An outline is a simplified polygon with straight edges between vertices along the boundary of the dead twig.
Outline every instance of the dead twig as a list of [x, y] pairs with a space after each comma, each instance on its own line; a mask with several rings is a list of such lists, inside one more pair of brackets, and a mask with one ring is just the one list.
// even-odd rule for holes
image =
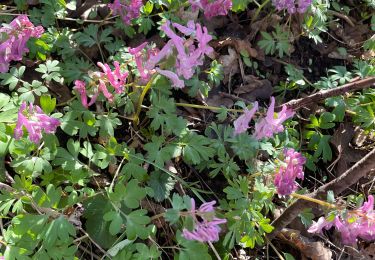
[[[364, 79], [348, 83], [336, 88], [331, 89], [327, 90], [323, 90], [303, 98], [292, 100], [288, 102], [283, 104], [287, 106], [290, 109], [295, 110], [303, 106], [313, 103], [315, 103], [321, 100], [331, 97], [340, 95], [345, 93], [350, 92], [356, 91], [371, 87], [375, 87], [375, 77], [370, 77]], [[277, 107], [281, 109], [281, 106]]]
[[[314, 198], [324, 200], [326, 199], [326, 195], [329, 190], [333, 191], [336, 196], [341, 193], [354, 184], [358, 182], [361, 178], [366, 176], [375, 169], [375, 148], [339, 177], [324, 185], [320, 187], [312, 193], [305, 195]], [[268, 235], [268, 239], [272, 240], [280, 231], [290, 223], [306, 208], [312, 208], [317, 206], [318, 204], [308, 201], [299, 199], [292, 204], [277, 218], [272, 222], [274, 229], [272, 233]]]

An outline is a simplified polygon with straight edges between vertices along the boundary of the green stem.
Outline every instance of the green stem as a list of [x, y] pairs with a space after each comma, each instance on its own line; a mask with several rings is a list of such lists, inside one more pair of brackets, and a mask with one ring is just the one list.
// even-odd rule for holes
[[258, 17], [260, 12], [268, 3], [269, 2], [271, 1], [269, 0], [265, 0], [258, 8], [254, 15], [253, 19], [252, 17], [252, 22], [256, 21], [256, 20]]
[[325, 207], [333, 209], [338, 207], [335, 206], [335, 205], [324, 201], [313, 198], [310, 197], [305, 195], [294, 193], [293, 193], [289, 195], [291, 196], [300, 199], [302, 199], [308, 201], [313, 202]]
[[64, 106], [68, 104], [77, 98], [77, 96], [75, 96], [66, 101], [58, 104], [55, 106], [58, 107]]
[[209, 106], [201, 105], [186, 103], [176, 103], [175, 102], [176, 106], [187, 107], [203, 109], [215, 110], [216, 111], [220, 110], [225, 109], [231, 112], [236, 112], [241, 113], [244, 111], [241, 109], [229, 109], [221, 107]]
[[139, 121], [139, 115], [141, 111], [143, 101], [145, 96], [151, 87], [152, 85], [152, 83], [156, 77], [156, 74], [154, 74], [145, 87], [142, 92], [138, 102], [136, 112], [133, 118], [133, 122], [136, 124], [134, 125], [138, 125]]

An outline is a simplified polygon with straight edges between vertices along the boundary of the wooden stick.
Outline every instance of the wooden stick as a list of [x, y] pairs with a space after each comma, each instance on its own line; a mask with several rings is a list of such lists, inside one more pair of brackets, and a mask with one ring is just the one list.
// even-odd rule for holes
[[[371, 77], [348, 83], [339, 87], [327, 90], [322, 90], [309, 96], [303, 98], [292, 100], [284, 104], [290, 109], [295, 110], [301, 107], [309, 104], [314, 103], [327, 98], [340, 95], [345, 93], [350, 92], [356, 91], [371, 87], [375, 87], [375, 77]], [[281, 109], [281, 106], [277, 107]]]

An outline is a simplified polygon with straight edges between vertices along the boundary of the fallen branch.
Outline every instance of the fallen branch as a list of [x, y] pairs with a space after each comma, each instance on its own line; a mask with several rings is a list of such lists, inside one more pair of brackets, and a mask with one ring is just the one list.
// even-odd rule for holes
[[[295, 110], [301, 107], [309, 104], [314, 103], [327, 98], [341, 95], [345, 93], [350, 92], [356, 91], [371, 87], [375, 87], [375, 77], [371, 77], [348, 83], [339, 87], [327, 90], [323, 90], [306, 97], [298, 99], [292, 100], [284, 104], [290, 109]], [[278, 107], [281, 108], [281, 106]]]
[[[366, 177], [369, 173], [375, 169], [375, 147], [374, 149], [339, 177], [324, 185], [320, 187], [312, 193], [305, 195], [314, 198], [324, 200], [326, 199], [326, 195], [329, 190], [333, 191], [335, 195], [338, 195], [344, 191], [349, 187], [358, 182], [362, 177]], [[311, 208], [316, 207], [317, 204], [309, 201], [299, 199], [292, 204], [277, 218], [271, 223], [274, 227], [273, 233], [269, 234], [268, 239], [272, 239], [285, 227], [289, 224], [306, 208]]]

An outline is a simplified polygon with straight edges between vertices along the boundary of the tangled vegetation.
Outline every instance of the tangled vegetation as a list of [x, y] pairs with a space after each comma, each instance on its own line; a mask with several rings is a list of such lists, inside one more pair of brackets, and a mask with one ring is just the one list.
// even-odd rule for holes
[[375, 211], [374, 207], [375, 159], [375, 1], [361, 1], [291, 0], [117, 0], [111, 1], [71, 0], [5, 0], [0, 5], [0, 156], [0, 259], [271, 259], [370, 259], [375, 256]]

